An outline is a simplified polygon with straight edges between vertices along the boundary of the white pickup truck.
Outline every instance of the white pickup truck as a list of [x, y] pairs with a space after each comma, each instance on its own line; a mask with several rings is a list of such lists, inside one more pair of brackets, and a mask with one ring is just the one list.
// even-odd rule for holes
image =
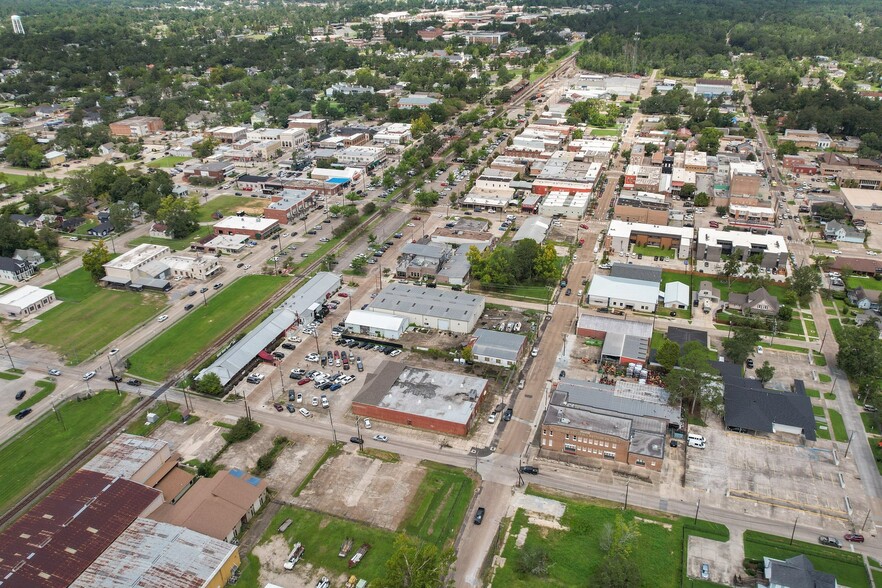
[[296, 564], [302, 557], [305, 551], [305, 550], [300, 542], [297, 542], [294, 546], [287, 559], [283, 566], [285, 570], [293, 570]]

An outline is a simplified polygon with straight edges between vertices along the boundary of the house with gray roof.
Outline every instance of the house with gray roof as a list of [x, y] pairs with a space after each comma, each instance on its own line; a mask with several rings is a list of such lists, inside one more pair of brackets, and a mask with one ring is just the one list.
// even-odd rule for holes
[[478, 329], [472, 336], [467, 346], [471, 347], [473, 361], [493, 365], [507, 367], [515, 365], [526, 347], [527, 337], [514, 333], [510, 333], [487, 329]]
[[730, 308], [739, 310], [744, 314], [760, 314], [770, 316], [776, 315], [780, 307], [780, 305], [776, 297], [771, 295], [765, 288], [761, 287], [747, 294], [743, 294], [734, 292], [730, 293], [728, 304]]
[[765, 577], [768, 581], [769, 588], [835, 588], [839, 586], [835, 576], [829, 573], [817, 571], [811, 561], [805, 555], [801, 554], [785, 560], [781, 560], [768, 557], [763, 558]]
[[784, 433], [803, 436], [807, 440], [816, 441], [815, 419], [810, 398], [806, 394], [803, 380], [795, 380], [792, 392], [780, 391], [767, 389], [757, 380], [741, 377], [739, 366], [730, 363], [711, 362], [719, 370], [722, 378], [724, 390], [724, 419], [726, 427], [732, 430], [751, 433]]
[[852, 243], [863, 244], [865, 239], [865, 233], [859, 231], [853, 227], [837, 221], [833, 220], [826, 223], [824, 229], [824, 238], [829, 241], [835, 241]]

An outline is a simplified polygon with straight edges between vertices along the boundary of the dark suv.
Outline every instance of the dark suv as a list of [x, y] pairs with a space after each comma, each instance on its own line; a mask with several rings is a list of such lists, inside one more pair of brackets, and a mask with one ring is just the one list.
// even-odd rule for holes
[[539, 471], [538, 467], [532, 466], [526, 465], [528, 466], [523, 466], [519, 469], [521, 473], [536, 475], [540, 472]]
[[513, 416], [513, 412], [512, 408], [508, 407], [505, 411], [503, 415], [503, 420], [505, 421], [509, 421], [511, 420]]
[[485, 508], [483, 507], [479, 507], [476, 512], [474, 518], [474, 524], [479, 525], [482, 523], [484, 516], [485, 512]]

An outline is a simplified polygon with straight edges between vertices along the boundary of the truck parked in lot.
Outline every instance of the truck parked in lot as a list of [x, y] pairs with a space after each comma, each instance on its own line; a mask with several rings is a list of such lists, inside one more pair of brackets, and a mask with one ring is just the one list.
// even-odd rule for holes
[[287, 559], [283, 566], [285, 570], [293, 570], [295, 566], [303, 556], [305, 550], [301, 543], [297, 542], [294, 546]]

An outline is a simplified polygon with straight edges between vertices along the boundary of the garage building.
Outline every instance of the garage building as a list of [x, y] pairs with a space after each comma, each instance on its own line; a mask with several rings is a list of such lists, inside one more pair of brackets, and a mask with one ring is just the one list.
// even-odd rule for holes
[[638, 310], [648, 312], [655, 312], [659, 299], [659, 288], [656, 282], [600, 275], [595, 275], [590, 285], [588, 293], [588, 305]]
[[357, 415], [446, 434], [466, 436], [476, 418], [480, 405], [486, 394], [488, 383], [486, 379], [446, 372], [416, 368], [392, 361], [385, 361], [378, 367], [377, 372], [369, 375], [364, 387], [352, 401], [352, 412]]
[[345, 326], [351, 333], [394, 340], [399, 339], [405, 332], [409, 324], [407, 318], [366, 310], [353, 310], [346, 316]]
[[394, 283], [384, 288], [376, 298], [369, 304], [369, 310], [405, 318], [411, 323], [428, 328], [459, 333], [471, 333], [484, 310], [485, 302], [484, 297], [451, 290], [427, 288], [405, 284]]
[[53, 303], [56, 299], [55, 292], [50, 290], [28, 285], [24, 285], [8, 292], [0, 297], [0, 313], [11, 318], [16, 318], [35, 313]]

